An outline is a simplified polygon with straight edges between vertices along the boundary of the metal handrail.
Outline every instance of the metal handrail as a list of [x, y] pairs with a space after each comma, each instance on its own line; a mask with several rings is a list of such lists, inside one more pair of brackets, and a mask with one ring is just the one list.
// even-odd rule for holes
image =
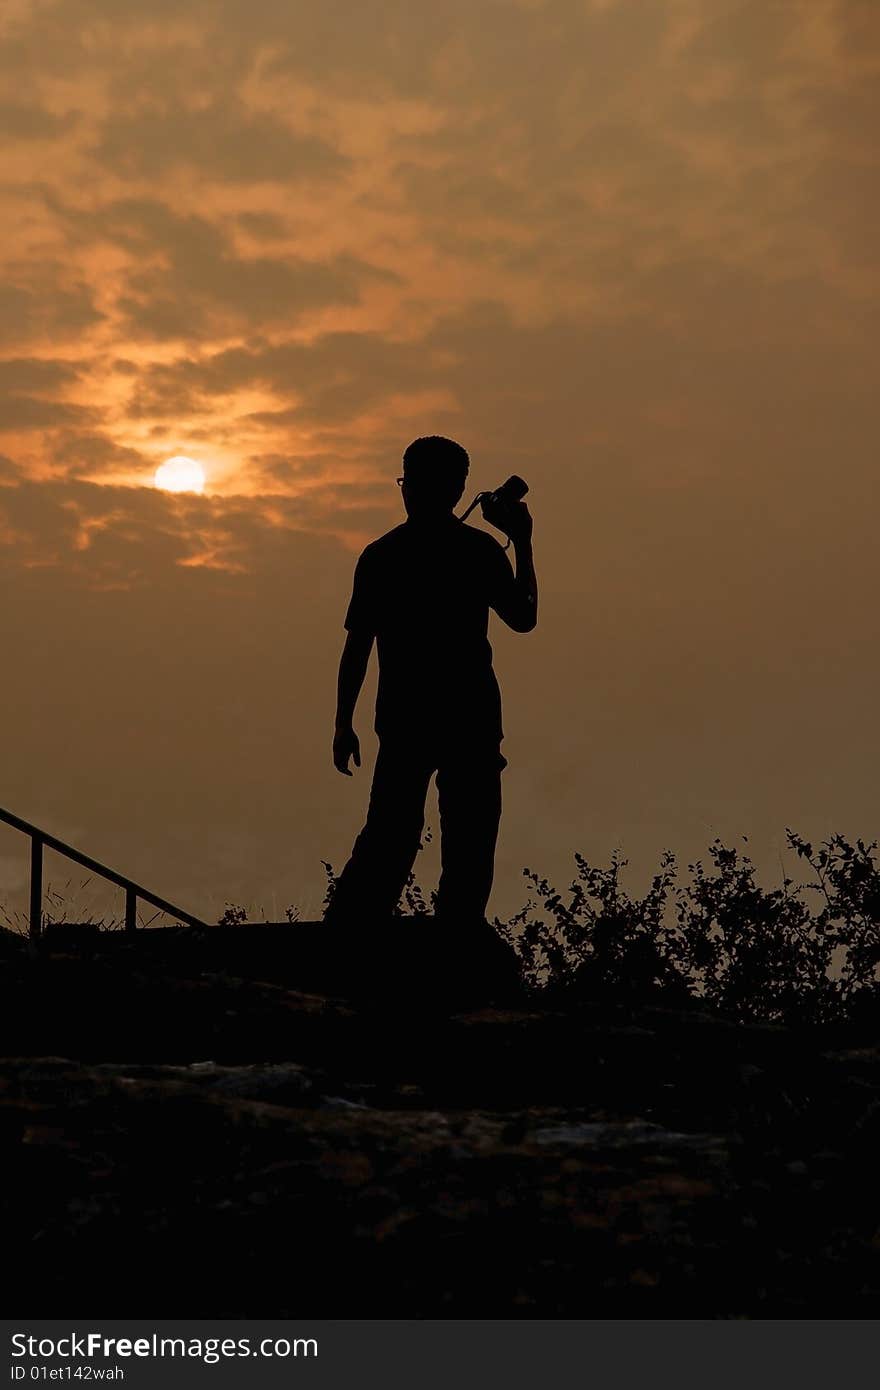
[[0, 808], [1, 820], [31, 837], [31, 859], [29, 933], [32, 940], [41, 936], [42, 887], [42, 854], [44, 846], [53, 849], [126, 890], [125, 931], [137, 930], [136, 915], [137, 899], [141, 898], [192, 926], [205, 927], [209, 925], [134, 882], [39, 828]]

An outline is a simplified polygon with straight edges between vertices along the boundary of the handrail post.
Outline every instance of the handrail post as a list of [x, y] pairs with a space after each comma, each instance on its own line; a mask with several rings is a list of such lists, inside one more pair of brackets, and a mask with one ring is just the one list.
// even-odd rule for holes
[[125, 918], [125, 932], [134, 932], [137, 926], [136, 917], [137, 894], [132, 886], [128, 885], [126, 889]]
[[30, 906], [29, 934], [32, 941], [38, 940], [41, 935], [42, 883], [42, 861], [43, 841], [39, 835], [32, 835], [31, 840]]

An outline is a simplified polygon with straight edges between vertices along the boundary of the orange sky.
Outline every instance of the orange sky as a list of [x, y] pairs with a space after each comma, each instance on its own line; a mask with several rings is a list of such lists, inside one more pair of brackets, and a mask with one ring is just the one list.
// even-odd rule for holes
[[[323, 894], [322, 857], [341, 865], [364, 815], [370, 760], [353, 782], [334, 774], [329, 757], [336, 666], [356, 550], [399, 519], [399, 455], [416, 434], [449, 433], [471, 451], [474, 491], [518, 471], [531, 482], [542, 623], [533, 635], [492, 634], [505, 698], [506, 798], [494, 909], [505, 914], [523, 901], [523, 864], [567, 880], [574, 849], [603, 862], [619, 844], [642, 886], [667, 846], [686, 861], [742, 833], [766, 876], [778, 879], [785, 824], [809, 834], [877, 835], [877, 583], [878, 99], [880, 15], [873, 0], [455, 0], [293, 6], [277, 0], [8, 0], [0, 12], [3, 268], [0, 284], [0, 518], [3, 805], [209, 917], [231, 899], [276, 918], [291, 901], [313, 915]], [[205, 496], [169, 496], [151, 486], [156, 465], [178, 452], [200, 460], [209, 478]], [[27, 874], [23, 842], [0, 833], [0, 902], [19, 904]], [[357, 725], [371, 754], [368, 697]], [[63, 885], [72, 869], [55, 860], [48, 878]]]

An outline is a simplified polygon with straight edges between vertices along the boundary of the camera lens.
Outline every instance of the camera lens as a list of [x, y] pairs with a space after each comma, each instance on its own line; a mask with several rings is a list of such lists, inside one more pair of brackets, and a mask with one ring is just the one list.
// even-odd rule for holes
[[528, 484], [517, 475], [512, 475], [495, 493], [496, 500], [510, 502], [519, 501], [529, 492]]

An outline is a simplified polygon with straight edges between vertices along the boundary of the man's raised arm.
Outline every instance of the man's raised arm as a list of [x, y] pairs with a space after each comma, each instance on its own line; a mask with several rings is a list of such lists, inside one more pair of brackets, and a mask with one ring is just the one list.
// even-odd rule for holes
[[536, 627], [538, 592], [531, 540], [533, 520], [524, 502], [505, 505], [503, 511], [499, 510], [497, 523], [487, 509], [483, 512], [487, 519], [510, 535], [514, 550], [515, 572], [511, 572], [510, 564], [503, 555], [503, 569], [491, 605], [506, 624], [517, 632], [528, 632]]

